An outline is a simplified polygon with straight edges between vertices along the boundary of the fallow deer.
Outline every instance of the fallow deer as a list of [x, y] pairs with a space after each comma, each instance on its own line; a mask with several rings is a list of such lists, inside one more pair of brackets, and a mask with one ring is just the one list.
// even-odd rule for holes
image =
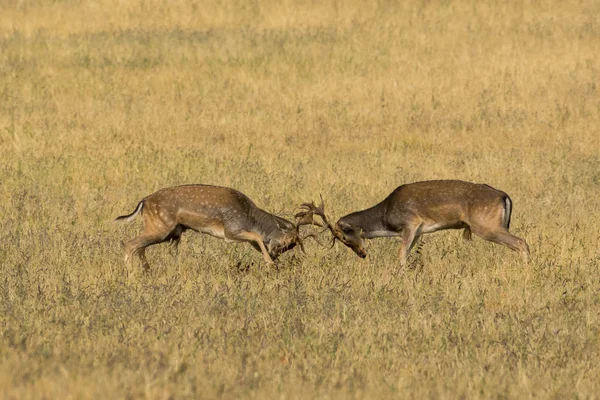
[[273, 265], [278, 256], [298, 245], [303, 249], [303, 239], [300, 235], [299, 229], [301, 225], [311, 223], [305, 218], [300, 218], [296, 224], [258, 208], [252, 200], [239, 191], [225, 187], [198, 184], [171, 187], [162, 189], [142, 199], [132, 214], [116, 217], [117, 221], [131, 221], [141, 212], [145, 227], [143, 233], [125, 243], [125, 259], [128, 263], [135, 252], [138, 256], [145, 270], [150, 269], [144, 251], [148, 246], [172, 240], [177, 248], [182, 233], [187, 230], [193, 230], [200, 233], [205, 233], [229, 242], [248, 242], [263, 255], [265, 262], [269, 265]]
[[320, 206], [316, 207], [314, 203], [305, 203], [300, 206], [306, 210], [295, 216], [306, 220], [317, 214], [325, 223], [312, 222], [320, 226], [327, 226], [333, 236], [333, 243], [337, 239], [349, 247], [361, 258], [365, 258], [367, 254], [363, 240], [381, 237], [402, 236], [399, 254], [401, 265], [405, 265], [408, 254], [421, 235], [447, 229], [464, 229], [463, 238], [470, 241], [472, 232], [486, 240], [504, 245], [513, 250], [521, 253], [526, 262], [529, 257], [529, 248], [526, 242], [508, 231], [512, 212], [512, 201], [506, 193], [485, 184], [478, 184], [457, 180], [432, 180], [402, 185], [395, 189], [386, 199], [374, 206], [365, 210], [351, 213], [339, 219], [335, 225], [331, 224], [325, 216], [323, 198]]

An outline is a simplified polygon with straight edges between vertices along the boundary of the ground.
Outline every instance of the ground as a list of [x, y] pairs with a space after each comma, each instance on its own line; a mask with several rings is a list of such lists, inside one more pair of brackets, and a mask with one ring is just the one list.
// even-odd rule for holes
[[[600, 314], [600, 87], [600, 3], [593, 1], [561, 2], [435, 1], [412, 2], [178, 1], [31, 1], [5, 3], [0, 18], [0, 393], [2, 398], [457, 398], [594, 397], [598, 393]], [[141, 198], [161, 188], [190, 182], [231, 186], [250, 196], [260, 207], [290, 219], [300, 203], [324, 197], [327, 211], [335, 218], [378, 203], [400, 184], [427, 179], [460, 179], [488, 184], [509, 193], [514, 203], [511, 231], [527, 240], [533, 253], [529, 265], [510, 250], [477, 238], [465, 243], [457, 230], [428, 234], [406, 268], [399, 267], [397, 238], [370, 240], [365, 261], [339, 244], [329, 250], [327, 233], [306, 243], [306, 255], [297, 249], [281, 257], [278, 268], [267, 268], [253, 248], [186, 231], [176, 256], [166, 244], [148, 249], [152, 272], [124, 264], [121, 243], [141, 231], [141, 221], [118, 225], [113, 218], [131, 212]]]

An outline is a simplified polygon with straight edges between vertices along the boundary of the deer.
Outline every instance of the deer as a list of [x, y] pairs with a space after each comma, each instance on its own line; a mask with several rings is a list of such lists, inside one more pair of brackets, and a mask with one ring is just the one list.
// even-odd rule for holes
[[463, 239], [471, 240], [472, 232], [485, 240], [499, 244], [521, 253], [524, 261], [528, 263], [530, 252], [529, 247], [525, 240], [509, 233], [513, 202], [507, 194], [488, 185], [455, 180], [432, 180], [405, 184], [397, 187], [389, 196], [379, 203], [367, 209], [351, 213], [339, 219], [335, 225], [331, 224], [324, 211], [324, 202], [322, 196], [320, 206], [315, 206], [314, 202], [304, 203], [299, 207], [303, 210], [295, 216], [310, 221], [316, 214], [324, 222], [312, 221], [312, 223], [329, 230], [333, 236], [332, 247], [337, 239], [351, 249], [361, 258], [366, 258], [365, 239], [400, 236], [401, 240], [399, 254], [401, 267], [406, 265], [408, 254], [421, 235], [447, 229], [463, 229]]
[[145, 254], [146, 247], [171, 240], [176, 250], [182, 234], [187, 230], [191, 230], [225, 240], [227, 242], [248, 242], [261, 253], [267, 266], [274, 266], [275, 261], [281, 254], [292, 249], [297, 245], [304, 251], [303, 240], [312, 235], [300, 236], [300, 226], [310, 224], [312, 216], [300, 217], [296, 224], [261, 209], [247, 196], [233, 188], [200, 184], [193, 184], [164, 188], [143, 198], [132, 213], [117, 217], [115, 221], [130, 222], [139, 214], [143, 216], [144, 230], [140, 235], [124, 243], [125, 261], [129, 264], [134, 254], [138, 256], [145, 271], [151, 269]]

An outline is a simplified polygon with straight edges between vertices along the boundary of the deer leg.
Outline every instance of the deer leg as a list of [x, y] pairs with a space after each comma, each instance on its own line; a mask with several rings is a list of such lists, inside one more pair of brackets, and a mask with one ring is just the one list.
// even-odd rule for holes
[[476, 230], [472, 230], [479, 236], [486, 240], [503, 245], [515, 251], [520, 252], [524, 261], [528, 263], [530, 251], [526, 241], [512, 234], [504, 228], [500, 228], [493, 231], [482, 230], [480, 229]]
[[255, 232], [247, 231], [243, 231], [231, 236], [226, 232], [224, 234], [233, 240], [248, 241], [256, 248], [257, 244], [259, 248], [267, 265], [270, 266], [274, 266], [275, 264], [273, 260], [269, 254], [263, 242], [262, 236]]
[[400, 263], [402, 267], [406, 266], [406, 262], [408, 255], [414, 244], [420, 235], [417, 235], [420, 225], [415, 226], [404, 226], [402, 230], [402, 239], [399, 252], [400, 259]]
[[140, 247], [136, 252], [138, 255], [138, 257], [140, 260], [143, 268], [146, 272], [150, 270], [150, 267], [145, 253], [146, 247]]
[[420, 244], [421, 235], [415, 234], [415, 236], [410, 246], [407, 251], [407, 257], [415, 245], [418, 245], [419, 242]]
[[173, 238], [171, 238], [171, 247], [173, 255], [178, 256], [178, 252], [180, 241], [180, 236]]
[[181, 225], [177, 225], [176, 227], [169, 236], [168, 239], [171, 240], [172, 250], [172, 251], [176, 257], [178, 254], [178, 247], [180, 243], [181, 236], [182, 234], [185, 230]]
[[125, 261], [130, 264], [133, 254], [137, 254], [141, 262], [144, 269], [148, 271], [150, 267], [145, 255], [145, 250], [148, 246], [160, 243], [166, 240], [166, 238], [169, 236], [164, 234], [150, 233], [143, 233], [143, 234], [125, 243]]
[[252, 241], [250, 242], [249, 242], [252, 247], [259, 252], [263, 253], [262, 252], [261, 248], [257, 243], [257, 242]]
[[472, 236], [470, 227], [468, 226], [466, 226], [463, 231], [463, 240], [468, 241], [472, 240]]

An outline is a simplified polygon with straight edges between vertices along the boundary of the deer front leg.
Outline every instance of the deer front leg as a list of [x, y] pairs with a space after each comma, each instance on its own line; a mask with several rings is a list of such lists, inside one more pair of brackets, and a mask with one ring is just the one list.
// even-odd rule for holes
[[406, 266], [408, 254], [412, 248], [418, 237], [417, 234], [420, 224], [416, 226], [404, 226], [402, 230], [402, 239], [399, 252], [400, 262], [401, 268]]
[[231, 237], [231, 239], [251, 242], [259, 246], [260, 250], [267, 265], [267, 266], [271, 267], [275, 265], [275, 264], [268, 252], [264, 244], [263, 239], [261, 235], [255, 232], [247, 231], [241, 231], [243, 232], [236, 233], [234, 237]]

